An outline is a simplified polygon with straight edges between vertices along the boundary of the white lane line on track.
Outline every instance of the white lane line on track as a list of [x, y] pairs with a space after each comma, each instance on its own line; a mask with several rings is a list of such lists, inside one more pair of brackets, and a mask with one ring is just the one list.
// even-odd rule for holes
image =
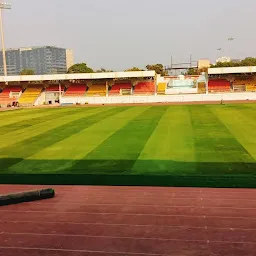
[[[66, 221], [60, 222], [55, 221], [53, 222], [45, 222], [44, 220], [43, 224], [56, 224], [71, 225], [96, 226], [106, 226], [104, 227], [112, 226], [129, 227], [154, 228], [161, 228], [188, 229], [206, 229], [206, 227], [204, 226], [197, 226], [199, 227], [191, 226], [184, 226], [166, 225], [153, 225], [133, 224], [124, 224], [126, 223], [120, 224], [111, 224], [96, 222], [98, 223], [91, 223], [71, 222], [64, 222]], [[256, 231], [256, 228], [249, 229], [243, 228], [223, 227], [225, 228], [217, 227], [213, 227], [207, 226], [207, 230], [222, 230], [241, 231]], [[0, 220], [0, 223], [5, 223], [5, 224], [9, 223], [16, 224], [23, 223], [29, 224], [34, 224], [43, 223], [40, 221], [10, 221]]]
[[[199, 196], [197, 197], [171, 197], [147, 197], [149, 196], [142, 197], [138, 196], [130, 197], [123, 196], [121, 197], [120, 195], [116, 196], [112, 195], [112, 197], [104, 196], [98, 196], [100, 195], [94, 196], [86, 196], [82, 197], [76, 196], [75, 201], [79, 203], [80, 202], [84, 200], [97, 200], [104, 199], [102, 200], [111, 199], [116, 200], [118, 199], [123, 201], [126, 200], [149, 200], [147, 201], [154, 200], [160, 200], [164, 202], [162, 203], [166, 203], [163, 201], [174, 200], [180, 200], [184, 201], [197, 200], [203, 200], [210, 201], [208, 200], [215, 201], [242, 201], [242, 202], [246, 201], [252, 202], [256, 202], [255, 198], [256, 194], [255, 193], [254, 199], [250, 198], [211, 198]], [[69, 197], [61, 196], [56, 196], [53, 200], [53, 201], [62, 200], [68, 200], [68, 202], [73, 202], [74, 200], [74, 195]]]
[[112, 194], [116, 194], [117, 192], [121, 194], [126, 194], [132, 196], [134, 193], [134, 195], [138, 193], [142, 194], [156, 196], [156, 195], [160, 196], [163, 195], [168, 197], [172, 194], [177, 195], [181, 194], [185, 195], [187, 194], [191, 196], [192, 195], [210, 195], [223, 196], [223, 193], [225, 192], [225, 196], [228, 195], [228, 196], [239, 195], [249, 195], [256, 194], [254, 190], [239, 191], [221, 191], [223, 192], [217, 191], [194, 191], [196, 190], [188, 191], [181, 190], [175, 191], [172, 190], [168, 191], [169, 190], [162, 191], [142, 190], [144, 189], [138, 190], [121, 190], [117, 189], [113, 190], [94, 190], [90, 189], [80, 190], [68, 190], [64, 191], [57, 188], [55, 191], [65, 194], [72, 193], [76, 193], [83, 192], [90, 193], [90, 195], [97, 194], [107, 195]]
[[[86, 207], [85, 211], [88, 207], [94, 207], [109, 206], [106, 208], [110, 209], [114, 206], [123, 207], [127, 209], [128, 207], [131, 208], [141, 207], [146, 208], [148, 207], [155, 208], [161, 207], [162, 211], [174, 209], [199, 211], [222, 210], [240, 211], [240, 215], [243, 215], [241, 211], [247, 212], [248, 211], [253, 211], [253, 213], [248, 215], [252, 215], [254, 212], [256, 217], [256, 208], [247, 208], [225, 207], [218, 207], [196, 206], [168, 206], [146, 205], [121, 205], [117, 204], [113, 205], [103, 204], [83, 205], [77, 204], [80, 207]], [[151, 213], [147, 214], [148, 213], [140, 213], [140, 209], [133, 212], [126, 210], [127, 211], [113, 212], [109, 211], [109, 212], [103, 214], [127, 214], [142, 215], [140, 214], [148, 215], [152, 215]], [[75, 206], [76, 204], [68, 204], [62, 203], [64, 204], [46, 204], [42, 206], [47, 207], [51, 207], [55, 206], [55, 208], [61, 206]], [[28, 210], [24, 209], [25, 212], [36, 212], [40, 211], [36, 207], [32, 207], [32, 209]], [[81, 212], [74, 212], [77, 213], [86, 213], [91, 214], [89, 213], [98, 214], [102, 214], [101, 212], [79, 211]], [[13, 210], [9, 210], [3, 209], [0, 208], [0, 213], [3, 212], [13, 212]], [[25, 204], [27, 203], [23, 204], [24, 208], [26, 208], [27, 204]], [[195, 216], [192, 212], [190, 216]], [[20, 212], [19, 210], [15, 210], [15, 212]], [[45, 211], [43, 212], [49, 213], [49, 211]], [[63, 212], [55, 211], [59, 213], [63, 213]], [[161, 215], [164, 213], [158, 213]], [[247, 217], [245, 216], [239, 216], [242, 217]], [[31, 205], [33, 204], [28, 203]]]
[[248, 242], [242, 241], [244, 242], [238, 241], [226, 241], [210, 240], [190, 239], [176, 239], [160, 238], [154, 237], [156, 238], [138, 237], [134, 237], [106, 236], [90, 236], [86, 235], [66, 234], [52, 234], [32, 233], [14, 233], [2, 232], [0, 235], [26, 236], [45, 236], [64, 237], [74, 237], [91, 238], [116, 239], [136, 240], [147, 240], [166, 241], [185, 242], [195, 242], [204, 243], [209, 241], [211, 243], [230, 244], [249, 244], [256, 245], [256, 242]]
[[[133, 216], [145, 216], [164, 217], [182, 217], [187, 218], [185, 217], [194, 218], [211, 218], [230, 219], [245, 219], [256, 220], [256, 216], [255, 218], [249, 217], [240, 217], [226, 216], [222, 216], [206, 215], [208, 216], [202, 215], [172, 215], [158, 214], [154, 214], [148, 213], [150, 214], [146, 214], [140, 213], [142, 214], [137, 213], [131, 214], [133, 213], [125, 213], [119, 212], [113, 213], [85, 212], [71, 212], [63, 211], [65, 212], [57, 211], [19, 211], [15, 210], [15, 213], [35, 213], [54, 214], [54, 215], [61, 214], [78, 214], [97, 215], [114, 215]], [[2, 210], [0, 212], [7, 213], [14, 213], [14, 211], [12, 210]]]
[[98, 251], [80, 250], [62, 249], [44, 248], [38, 248], [20, 247], [4, 247], [0, 246], [0, 251], [1, 249], [8, 250], [21, 250], [40, 251], [44, 251], [61, 252], [80, 253], [97, 253], [105, 255], [107, 254], [126, 255], [134, 255], [151, 256], [171, 256], [168, 254], [154, 254], [129, 252], [124, 252]]
[[[24, 206], [31, 205], [41, 205], [45, 206], [50, 205], [50, 206], [69, 205], [89, 206], [116, 206], [135, 207], [152, 207], [171, 208], [198, 208], [200, 209], [202, 205], [166, 205], [144, 204], [115, 204], [117, 203], [109, 204], [100, 203], [98, 204], [85, 204], [69, 202], [62, 203], [60, 202], [29, 202], [23, 204]], [[225, 209], [240, 210], [238, 209], [247, 210], [255, 210], [256, 212], [256, 207], [254, 208], [249, 207], [249, 208], [238, 207], [212, 206], [204, 206], [204, 209]], [[1, 212], [1, 207], [0, 210]]]
[[[256, 202], [256, 198], [255, 200], [256, 195], [249, 195], [253, 198], [240, 198], [234, 197], [230, 198], [226, 198], [222, 196], [218, 197], [208, 197], [199, 195], [196, 197], [171, 197], [173, 196], [167, 197], [158, 196], [160, 197], [143, 196], [145, 197], [137, 196], [127, 196], [123, 195], [123, 196], [119, 194], [118, 196], [116, 195], [96, 195], [88, 196], [90, 195], [82, 196], [82, 197], [78, 195], [64, 196], [56, 194], [57, 196], [55, 197], [56, 199], [74, 201], [74, 196], [76, 196], [75, 199], [77, 201], [87, 200], [91, 200], [104, 199], [104, 200], [108, 199], [115, 199], [113, 200], [119, 199], [123, 201], [124, 200], [161, 200], [165, 201], [174, 199], [175, 200], [184, 200], [182, 201], [189, 200], [198, 200], [202, 198], [203, 200], [220, 201], [220, 200], [227, 201], [245, 201]], [[249, 196], [244, 196], [247, 197]]]

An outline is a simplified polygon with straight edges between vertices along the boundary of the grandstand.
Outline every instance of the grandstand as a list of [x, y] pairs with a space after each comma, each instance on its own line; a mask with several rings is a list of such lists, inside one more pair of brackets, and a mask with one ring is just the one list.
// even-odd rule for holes
[[34, 104], [36, 100], [39, 96], [43, 89], [43, 86], [41, 85], [29, 85], [22, 94], [18, 101], [20, 105], [27, 106], [32, 105]]
[[246, 91], [249, 92], [256, 92], [256, 82], [252, 83], [254, 84], [246, 84]]
[[155, 93], [155, 82], [153, 81], [141, 81], [143, 82], [138, 82], [135, 86], [134, 91], [134, 95], [154, 95]]
[[131, 81], [122, 81], [118, 82], [115, 82], [112, 86], [110, 92], [109, 90], [109, 95], [112, 96], [124, 95], [128, 95], [132, 94], [132, 86]]
[[[65, 104], [103, 104], [157, 102], [198, 101], [217, 101], [224, 98], [231, 100], [252, 100], [255, 98], [256, 82], [254, 75], [256, 72], [256, 67], [240, 67], [236, 68], [209, 68], [208, 73], [208, 77], [204, 72], [199, 76], [168, 76], [162, 77], [153, 71], [123, 72], [115, 72], [84, 74], [48, 75], [39, 76], [35, 75], [29, 76], [14, 76], [0, 77], [0, 88], [5, 88], [0, 95], [0, 104], [4, 104], [12, 103], [15, 98], [19, 98], [18, 101], [22, 106], [26, 106], [58, 103]], [[14, 86], [5, 87], [7, 83], [12, 84], [19, 84], [18, 88]], [[22, 93], [21, 85], [27, 89]], [[207, 95], [211, 93], [217, 95], [209, 97]]]
[[166, 90], [167, 85], [166, 82], [160, 82], [159, 84], [158, 82], [157, 89], [157, 94], [160, 95], [164, 95]]
[[246, 85], [245, 80], [237, 79], [235, 79], [232, 83], [232, 87], [234, 92], [242, 92], [246, 91]]
[[89, 88], [86, 94], [86, 96], [106, 96], [107, 91], [106, 88], [106, 83], [97, 83], [93, 84], [93, 83], [89, 85]]
[[249, 77], [248, 76], [248, 80], [245, 76], [244, 78], [240, 78], [236, 79], [233, 81], [233, 85], [234, 91], [242, 91], [255, 92], [256, 90], [256, 81]]
[[85, 96], [86, 91], [87, 89], [87, 85], [85, 84], [69, 84], [68, 87], [67, 91], [65, 92], [64, 96], [74, 97], [74, 96], [76, 97], [81, 96]]
[[42, 94], [42, 102], [45, 104], [50, 104], [50, 105], [55, 103], [59, 103], [60, 95], [62, 96], [65, 90], [65, 86], [64, 85], [54, 84], [49, 84], [51, 85], [46, 85], [44, 92]]
[[214, 80], [209, 80], [208, 85], [208, 91], [212, 93], [217, 92], [231, 92], [231, 85], [229, 81], [225, 79], [212, 79]]
[[45, 88], [45, 92], [59, 92], [60, 89], [62, 92], [66, 89], [65, 88], [64, 85], [59, 86], [58, 84], [52, 84], [50, 85]]
[[1, 93], [0, 94], [0, 105], [5, 106], [10, 104], [11, 105], [14, 103], [12, 102], [16, 102], [20, 95], [22, 90], [22, 87], [20, 86], [8, 86], [4, 88], [3, 88]]
[[208, 89], [210, 93], [215, 92], [256, 92], [256, 81], [255, 79], [256, 67], [232, 67], [230, 68], [209, 68], [208, 71], [209, 76]]

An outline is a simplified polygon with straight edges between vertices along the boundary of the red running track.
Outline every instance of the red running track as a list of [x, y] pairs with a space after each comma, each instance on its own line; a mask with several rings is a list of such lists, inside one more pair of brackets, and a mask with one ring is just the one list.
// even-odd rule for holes
[[[256, 251], [256, 190], [236, 189], [167, 188], [135, 187], [101, 187], [79, 186], [56, 186], [56, 198], [43, 201], [0, 207], [0, 255], [9, 256], [101, 256], [127, 256], [131, 255], [146, 256], [239, 256], [254, 256]], [[0, 185], [0, 194], [36, 189], [42, 187], [34, 186], [19, 186]]]

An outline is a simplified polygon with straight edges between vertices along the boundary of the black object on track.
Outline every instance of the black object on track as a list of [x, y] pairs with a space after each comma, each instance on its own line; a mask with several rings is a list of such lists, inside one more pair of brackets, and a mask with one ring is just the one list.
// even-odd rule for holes
[[8, 205], [34, 201], [52, 198], [55, 196], [55, 192], [54, 189], [41, 189], [43, 190], [38, 190], [25, 192], [9, 194], [5, 195], [0, 195], [0, 206], [3, 206]]

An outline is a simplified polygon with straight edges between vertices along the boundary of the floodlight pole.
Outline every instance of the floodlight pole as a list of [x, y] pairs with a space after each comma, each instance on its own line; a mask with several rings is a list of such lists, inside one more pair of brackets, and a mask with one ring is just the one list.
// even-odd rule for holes
[[11, 5], [6, 3], [0, 3], [0, 28], [1, 32], [2, 48], [3, 62], [4, 76], [7, 76], [7, 72], [6, 55], [5, 49], [4, 36], [3, 26], [2, 15], [2, 10], [5, 9], [11, 9]]

